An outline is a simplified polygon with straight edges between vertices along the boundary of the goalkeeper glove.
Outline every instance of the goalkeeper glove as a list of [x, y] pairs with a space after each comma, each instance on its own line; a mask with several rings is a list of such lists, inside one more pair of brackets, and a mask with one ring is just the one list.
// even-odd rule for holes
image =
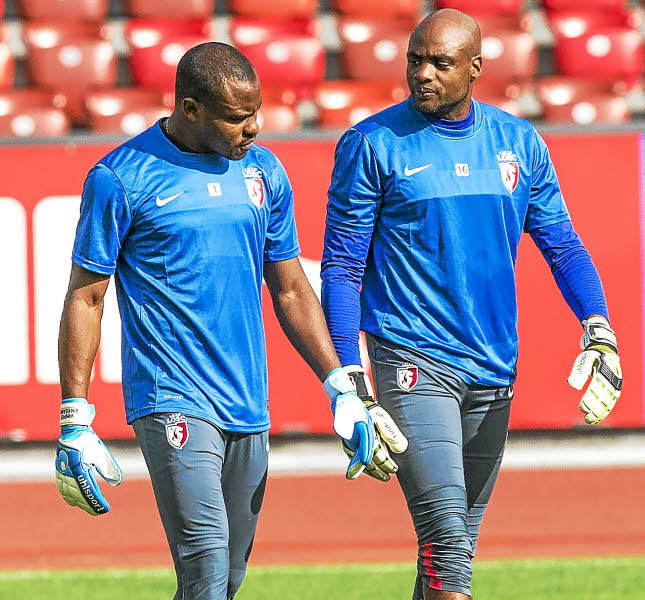
[[[331, 405], [334, 418], [333, 426], [336, 433], [352, 448], [347, 475], [348, 479], [355, 479], [372, 460], [375, 444], [375, 431], [370, 413], [358, 397], [353, 383], [345, 371], [339, 367], [329, 373], [323, 384], [325, 390], [331, 401]], [[350, 473], [354, 474], [351, 478]]]
[[96, 516], [108, 513], [110, 506], [98, 486], [95, 473], [97, 472], [113, 486], [119, 485], [122, 480], [122, 472], [111, 453], [90, 426], [95, 414], [94, 406], [90, 404], [83, 398], [71, 398], [63, 400], [60, 419], [61, 435], [58, 441], [55, 464], [56, 468], [56, 483], [59, 491], [65, 501], [72, 506], [77, 506], [91, 515]]
[[[371, 462], [365, 469], [365, 473], [381, 481], [389, 481], [390, 475], [398, 470], [398, 466], [390, 456], [390, 450], [395, 453], [402, 453], [408, 448], [408, 441], [397, 426], [392, 418], [382, 406], [375, 401], [371, 383], [359, 364], [343, 367], [354, 383], [358, 395], [370, 413], [376, 429], [375, 434], [375, 451]], [[353, 452], [351, 448], [343, 439], [343, 449], [349, 455]], [[352, 479], [357, 477], [359, 473], [353, 474], [348, 471], [347, 478]]]
[[615, 334], [604, 317], [594, 316], [582, 322], [584, 332], [581, 341], [581, 347], [583, 351], [577, 358], [568, 379], [569, 385], [576, 389], [581, 390], [591, 374], [592, 379], [580, 402], [579, 407], [585, 415], [586, 424], [595, 424], [603, 420], [612, 410], [621, 393], [622, 383], [622, 376]]

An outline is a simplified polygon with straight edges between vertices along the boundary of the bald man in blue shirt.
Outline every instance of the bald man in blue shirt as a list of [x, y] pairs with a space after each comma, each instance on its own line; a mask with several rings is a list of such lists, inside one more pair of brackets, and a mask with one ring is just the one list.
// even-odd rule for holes
[[583, 327], [582, 348], [568, 382], [580, 390], [591, 375], [591, 382], [579, 404], [587, 423], [597, 423], [611, 411], [620, 393], [622, 379], [615, 338], [598, 274], [573, 228], [546, 145], [530, 123], [472, 99], [473, 86], [482, 69], [480, 29], [474, 19], [458, 11], [445, 8], [424, 19], [411, 35], [407, 57], [408, 99], [369, 118], [347, 131], [338, 142], [329, 196], [322, 271], [323, 307], [338, 356], [369, 407], [374, 396], [359, 360], [359, 329], [366, 333], [376, 396], [409, 441], [408, 449], [397, 458], [397, 476], [412, 516], [418, 540], [418, 573], [413, 599], [463, 600], [470, 597], [472, 564], [479, 527], [495, 482], [505, 446], [517, 356], [517, 321], [515, 263], [521, 232], [529, 233], [550, 265], [561, 292]]

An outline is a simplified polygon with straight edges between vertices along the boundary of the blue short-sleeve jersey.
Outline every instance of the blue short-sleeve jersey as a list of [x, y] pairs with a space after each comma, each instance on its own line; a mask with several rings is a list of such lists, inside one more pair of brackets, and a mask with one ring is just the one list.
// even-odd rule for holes
[[266, 353], [262, 316], [261, 292], [264, 261], [283, 261], [299, 255], [293, 208], [293, 192], [283, 167], [270, 151], [254, 144], [244, 158], [235, 162], [216, 154], [194, 154], [180, 151], [164, 136], [159, 123], [112, 151], [94, 166], [86, 178], [72, 260], [85, 269], [107, 275], [114, 273], [122, 326], [122, 348], [123, 388], [128, 422], [154, 412], [180, 412], [204, 419], [230, 431], [255, 432], [269, 429]]
[[467, 127], [451, 128], [418, 112], [410, 98], [369, 118], [347, 131], [338, 143], [328, 202], [326, 247], [323, 262], [323, 286], [334, 278], [342, 258], [333, 248], [342, 237], [371, 235], [361, 289], [361, 326], [363, 330], [407, 347], [415, 348], [454, 368], [468, 384], [505, 385], [514, 380], [518, 341], [515, 270], [518, 243], [523, 232], [570, 220], [546, 145], [530, 123], [473, 99], [472, 119]]

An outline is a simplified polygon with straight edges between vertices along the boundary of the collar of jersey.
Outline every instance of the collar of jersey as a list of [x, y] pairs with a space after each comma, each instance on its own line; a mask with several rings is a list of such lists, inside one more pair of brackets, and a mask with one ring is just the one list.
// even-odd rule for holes
[[417, 110], [410, 95], [407, 100], [408, 108], [412, 116], [418, 123], [423, 125], [426, 130], [434, 134], [447, 138], [467, 138], [473, 136], [480, 129], [482, 122], [481, 109], [478, 102], [472, 98], [471, 102], [471, 110], [473, 114], [472, 123], [468, 123], [469, 118], [464, 119], [464, 128], [459, 128], [442, 126], [443, 120], [428, 116], [422, 113]]
[[169, 159], [178, 160], [180, 165], [188, 163], [204, 165], [209, 165], [220, 169], [228, 165], [228, 159], [216, 153], [199, 153], [185, 152], [181, 150], [168, 139], [161, 128], [161, 118], [152, 129], [153, 133], [159, 138], [159, 149], [166, 154]]

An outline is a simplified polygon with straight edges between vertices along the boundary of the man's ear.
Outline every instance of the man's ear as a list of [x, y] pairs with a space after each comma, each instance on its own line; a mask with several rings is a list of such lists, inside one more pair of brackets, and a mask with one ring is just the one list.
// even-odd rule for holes
[[188, 97], [183, 99], [182, 104], [182, 109], [187, 120], [191, 122], [198, 122], [200, 119], [200, 113], [202, 109], [201, 105], [198, 101], [193, 98]]
[[482, 58], [480, 54], [472, 59], [471, 63], [470, 72], [470, 78], [471, 82], [475, 81], [482, 73]]

